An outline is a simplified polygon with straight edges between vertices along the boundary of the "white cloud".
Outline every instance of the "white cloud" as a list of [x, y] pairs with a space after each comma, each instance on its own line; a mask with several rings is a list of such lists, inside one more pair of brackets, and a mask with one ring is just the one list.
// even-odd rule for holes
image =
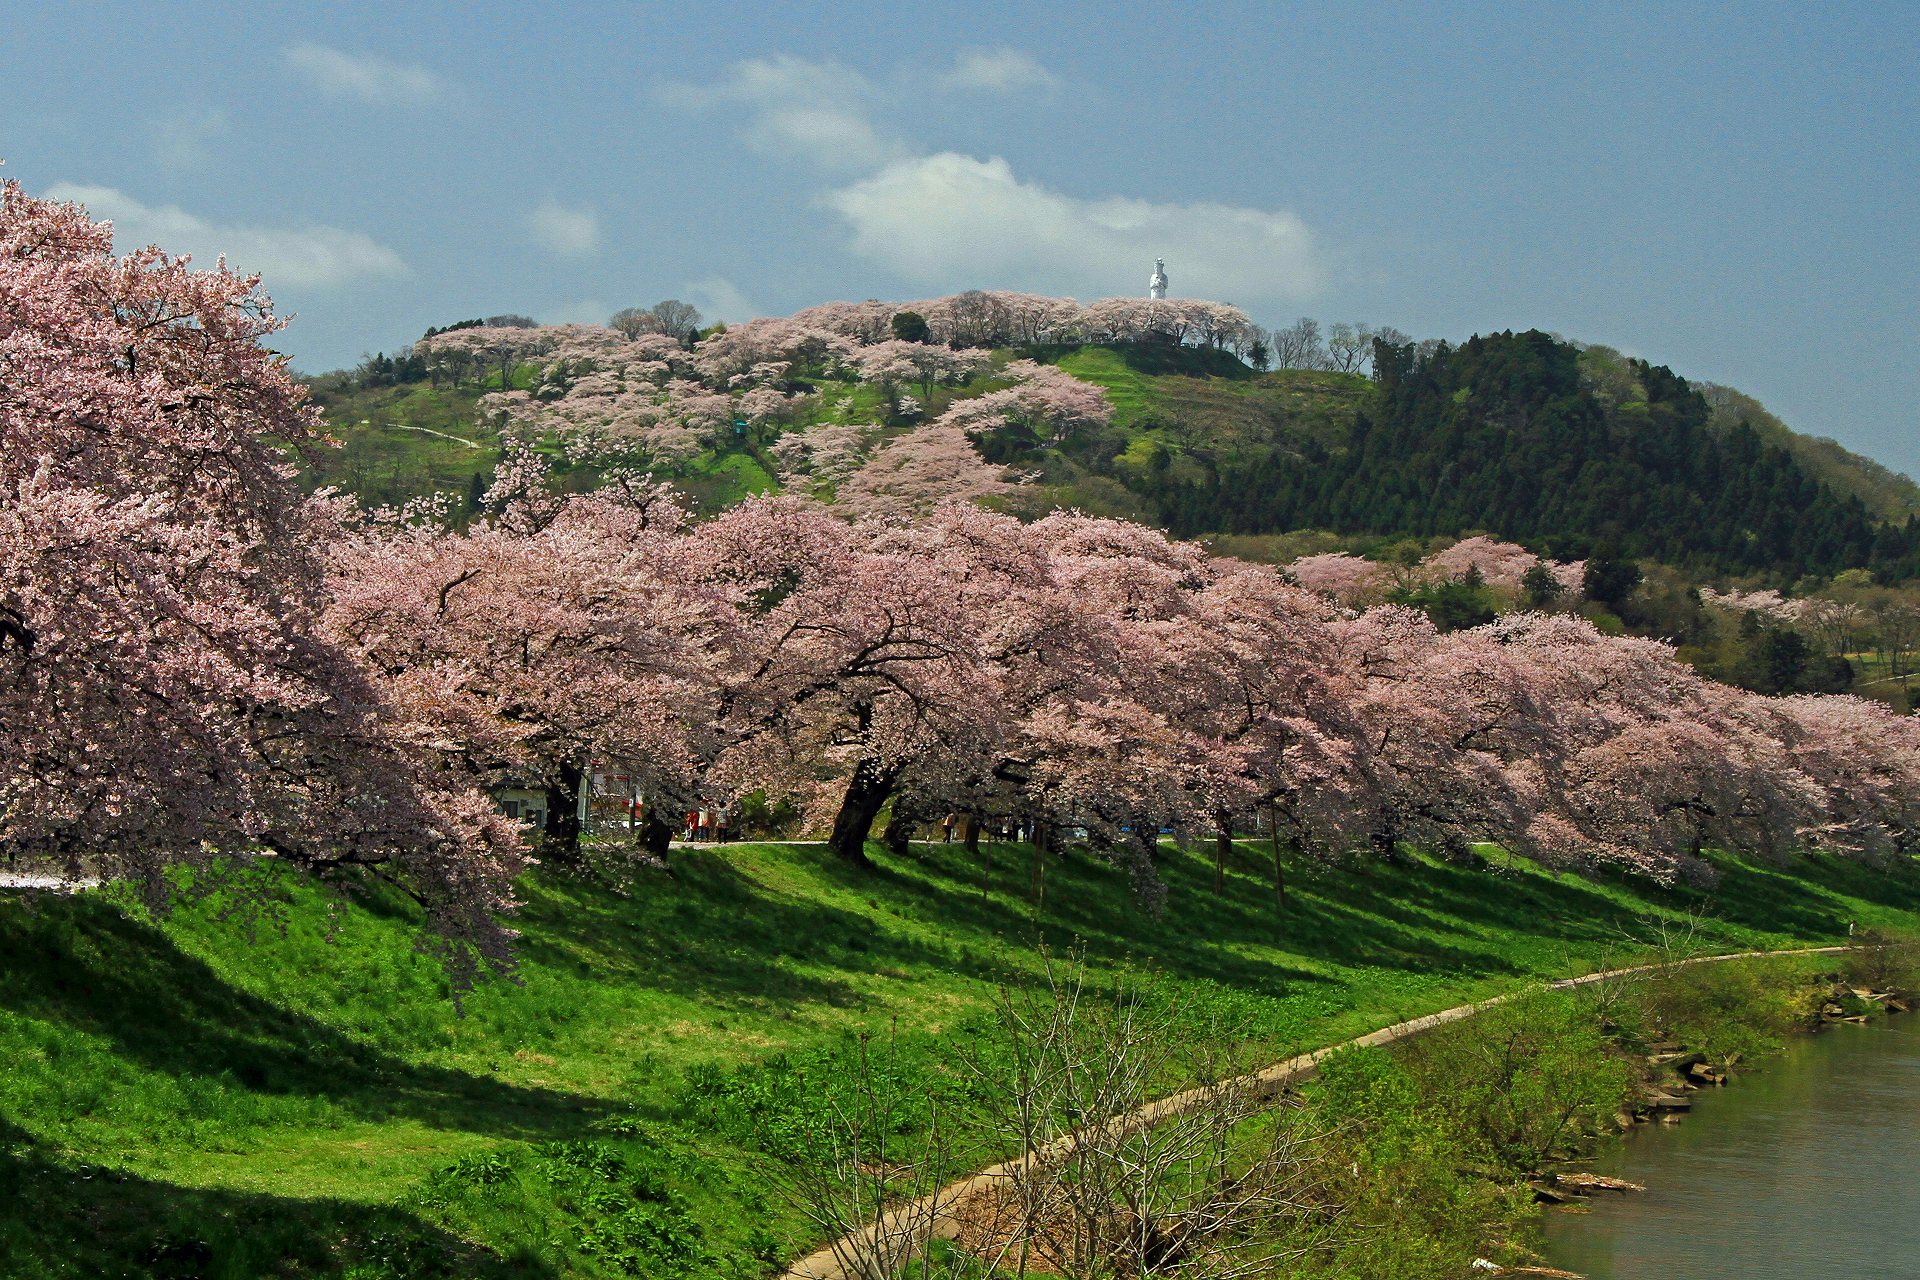
[[742, 134], [754, 149], [779, 158], [799, 158], [834, 169], [866, 171], [906, 153], [899, 141], [880, 134], [867, 116], [875, 90], [861, 75], [836, 62], [816, 62], [785, 54], [736, 63], [722, 83], [706, 86], [674, 83], [662, 91], [668, 102], [698, 111], [722, 105], [742, 109], [748, 117]]
[[701, 311], [704, 324], [711, 324], [717, 321], [736, 323], [767, 314], [764, 310], [755, 306], [731, 280], [717, 276], [710, 276], [683, 286], [688, 297]]
[[280, 286], [331, 287], [357, 279], [403, 275], [408, 269], [399, 256], [362, 233], [323, 225], [277, 228], [215, 224], [175, 206], [149, 206], [112, 187], [58, 182], [44, 193], [53, 200], [82, 202], [94, 217], [113, 220], [116, 250], [124, 253], [155, 243], [173, 255], [191, 255], [205, 266], [224, 254], [235, 271], [260, 272], [269, 288]]
[[1018, 50], [1003, 46], [998, 48], [962, 50], [956, 57], [953, 68], [940, 77], [940, 86], [948, 89], [1003, 94], [1048, 90], [1059, 86], [1058, 78], [1030, 55]]
[[1298, 298], [1315, 293], [1321, 279], [1312, 233], [1293, 213], [1206, 203], [1174, 204], [1123, 198], [1079, 199], [1018, 179], [1006, 162], [947, 152], [898, 162], [822, 197], [850, 226], [853, 250], [918, 285], [945, 288], [1008, 287], [1092, 297], [1142, 292], [1154, 258], [1164, 255], [1176, 294], [1253, 304]]
[[185, 109], [157, 120], [151, 127], [156, 159], [171, 169], [200, 169], [212, 163], [210, 144], [231, 131], [230, 121], [223, 112], [211, 109]]
[[420, 105], [439, 97], [447, 87], [440, 75], [418, 64], [403, 64], [372, 55], [352, 54], [315, 43], [304, 43], [284, 49], [284, 57], [291, 69], [311, 86], [331, 96], [353, 98], [379, 105]]
[[[716, 85], [674, 84], [661, 91], [668, 101], [692, 110], [725, 109], [742, 118], [744, 138], [757, 150], [838, 170], [842, 185], [819, 194], [818, 203], [840, 215], [851, 233], [850, 249], [922, 288], [1008, 287], [1091, 297], [1142, 292], [1154, 257], [1167, 257], [1175, 293], [1259, 305], [1306, 298], [1319, 291], [1324, 273], [1311, 229], [1294, 213], [1206, 202], [1179, 203], [1116, 197], [1085, 200], [1018, 178], [1006, 161], [948, 152], [924, 154], [872, 123], [875, 112], [886, 107], [900, 117], [904, 89], [885, 92], [842, 64], [780, 55], [737, 62]], [[933, 85], [944, 90], [1002, 94], [1043, 92], [1059, 87], [1060, 79], [1028, 53], [1003, 46], [963, 50]], [[747, 311], [731, 284], [715, 291], [704, 300], [717, 315]]]
[[597, 215], [591, 208], [569, 208], [550, 198], [543, 201], [527, 215], [526, 226], [535, 243], [552, 253], [563, 256], [582, 256], [593, 253], [599, 245], [600, 233]]

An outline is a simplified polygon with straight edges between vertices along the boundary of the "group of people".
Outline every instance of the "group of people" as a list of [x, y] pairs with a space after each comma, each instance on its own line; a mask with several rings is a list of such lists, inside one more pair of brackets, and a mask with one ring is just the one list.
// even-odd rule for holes
[[684, 839], [690, 842], [726, 843], [735, 838], [730, 811], [724, 809], [702, 809], [685, 813]]
[[[680, 838], [686, 842], [725, 843], [738, 838], [731, 811], [722, 807], [686, 811], [680, 826]], [[627, 828], [630, 832], [639, 830], [647, 819], [647, 802], [636, 797], [626, 800]]]

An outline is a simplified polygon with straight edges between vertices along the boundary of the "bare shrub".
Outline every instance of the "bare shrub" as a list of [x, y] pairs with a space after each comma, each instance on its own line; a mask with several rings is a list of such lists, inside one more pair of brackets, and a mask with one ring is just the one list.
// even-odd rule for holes
[[1002, 990], [993, 1040], [967, 1055], [983, 1089], [993, 1100], [1002, 1145], [1028, 1154], [997, 1168], [963, 1226], [960, 1244], [996, 1274], [1048, 1273], [1083, 1280], [1117, 1277], [1206, 1277], [1217, 1280], [1262, 1273], [1310, 1249], [1325, 1212], [1318, 1135], [1300, 1108], [1242, 1069], [1221, 1027], [1195, 1031], [1192, 1019], [1138, 987], [1095, 994], [1082, 964], [1046, 958], [1038, 984]]
[[777, 1174], [776, 1182], [820, 1234], [830, 1239], [832, 1256], [844, 1275], [861, 1280], [898, 1280], [922, 1274], [918, 1261], [949, 1203], [940, 1191], [959, 1166], [944, 1115], [903, 1074], [895, 1035], [878, 1040], [862, 1034], [848, 1076], [819, 1091], [820, 1113], [811, 1125], [806, 1148]]

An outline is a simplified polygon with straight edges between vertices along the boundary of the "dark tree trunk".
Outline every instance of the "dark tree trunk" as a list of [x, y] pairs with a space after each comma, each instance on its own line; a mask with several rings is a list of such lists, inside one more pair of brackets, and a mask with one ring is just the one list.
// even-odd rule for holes
[[580, 859], [581, 826], [578, 812], [579, 798], [585, 781], [583, 767], [572, 762], [563, 762], [559, 767], [557, 775], [549, 781], [545, 789], [546, 802], [543, 849], [545, 855], [564, 865], [577, 865]]
[[1270, 811], [1274, 888], [1277, 911], [1284, 912], [1288, 904], [1278, 809]]
[[674, 829], [660, 817], [657, 805], [649, 804], [638, 834], [638, 841], [644, 850], [664, 862], [668, 856]]
[[981, 872], [980, 895], [983, 901], [990, 895], [992, 867], [991, 851], [980, 842], [980, 829], [978, 820], [970, 816], [967, 820], [966, 847], [979, 857]]
[[910, 838], [916, 822], [909, 806], [901, 800], [896, 800], [892, 813], [882, 835], [882, 841], [893, 854], [906, 857], [910, 852]]
[[829, 850], [837, 856], [863, 868], [873, 865], [864, 848], [874, 822], [893, 790], [895, 772], [864, 758], [855, 769], [833, 827], [828, 843]]
[[1044, 825], [1036, 827], [1033, 848], [1031, 895], [1034, 912], [1037, 917], [1044, 908], [1046, 858], [1051, 844], [1051, 832]]
[[1231, 826], [1223, 823], [1216, 829], [1213, 886], [1213, 892], [1217, 895], [1224, 894], [1224, 871], [1226, 863], [1232, 852], [1233, 835]]

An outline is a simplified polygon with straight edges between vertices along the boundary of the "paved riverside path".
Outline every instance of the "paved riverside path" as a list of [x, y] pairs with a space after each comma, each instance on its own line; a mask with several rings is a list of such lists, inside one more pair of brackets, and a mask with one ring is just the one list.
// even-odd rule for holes
[[0, 891], [9, 890], [76, 892], [97, 887], [100, 881], [92, 876], [73, 879], [52, 875], [0, 871]]
[[[1053, 1162], [1071, 1151], [1076, 1135], [1070, 1134], [1015, 1160], [991, 1166], [887, 1213], [878, 1223], [841, 1238], [792, 1265], [782, 1280], [861, 1280], [860, 1260], [871, 1253], [876, 1238], [898, 1244], [905, 1236], [952, 1238], [959, 1228], [959, 1208], [965, 1202], [1024, 1171]], [[1515, 999], [1531, 987], [1398, 1023], [1364, 1035], [1277, 1063], [1226, 1083], [1268, 1097], [1313, 1075], [1321, 1058], [1341, 1049], [1382, 1046], [1413, 1037]], [[1669, 965], [1643, 964], [1544, 983], [1547, 989], [1566, 990], [1667, 968], [1759, 958], [1843, 954], [1852, 947], [1832, 946], [1771, 951], [1753, 951], [1692, 958]], [[1152, 1102], [1109, 1122], [1123, 1131], [1147, 1128], [1185, 1113], [1218, 1091], [1193, 1088]]]

